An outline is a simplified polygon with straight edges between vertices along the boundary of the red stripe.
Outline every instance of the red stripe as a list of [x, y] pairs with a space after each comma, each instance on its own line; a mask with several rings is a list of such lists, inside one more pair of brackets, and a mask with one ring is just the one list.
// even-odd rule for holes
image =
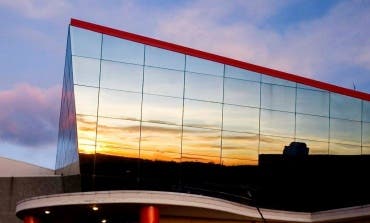
[[319, 81], [288, 73], [264, 67], [248, 63], [225, 57], [190, 48], [186, 47], [139, 35], [115, 29], [91, 23], [71, 18], [71, 25], [73, 26], [116, 37], [133, 41], [152, 46], [161, 48], [172, 51], [205, 59], [241, 68], [271, 76], [303, 84], [325, 90], [365, 100], [370, 101], [370, 94], [364, 92], [356, 91]]

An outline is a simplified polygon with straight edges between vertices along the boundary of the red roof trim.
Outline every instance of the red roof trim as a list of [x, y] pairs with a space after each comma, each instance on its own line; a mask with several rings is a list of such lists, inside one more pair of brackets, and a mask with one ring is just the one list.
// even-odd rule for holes
[[356, 91], [319, 81], [288, 73], [264, 67], [248, 63], [225, 57], [190, 48], [186, 47], [139, 35], [115, 29], [91, 23], [75, 19], [72, 18], [70, 23], [72, 26], [81, 28], [113, 36], [120, 38], [129, 40], [160, 48], [177, 52], [221, 63], [245, 69], [275, 77], [299, 83], [325, 90], [361, 99], [370, 101], [370, 94], [364, 92]]

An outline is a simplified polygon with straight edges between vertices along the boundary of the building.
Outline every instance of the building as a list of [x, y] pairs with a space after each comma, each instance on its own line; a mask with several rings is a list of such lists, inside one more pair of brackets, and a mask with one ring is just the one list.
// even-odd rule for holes
[[[45, 222], [159, 222], [203, 222], [326, 222], [331, 221], [354, 222], [370, 222], [370, 185], [366, 180], [369, 175], [370, 159], [370, 94], [360, 92], [173, 44], [78, 20], [72, 18], [68, 34], [60, 118], [56, 172], [62, 179], [73, 175], [73, 186], [64, 190], [73, 192], [30, 198], [17, 204], [17, 216], [27, 223], [38, 221]], [[293, 142], [301, 142], [297, 148], [288, 146]]]

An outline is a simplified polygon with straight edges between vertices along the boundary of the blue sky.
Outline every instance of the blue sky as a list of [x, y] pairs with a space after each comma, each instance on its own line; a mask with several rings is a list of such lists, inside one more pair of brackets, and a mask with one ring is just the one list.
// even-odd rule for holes
[[357, 90], [370, 93], [370, 1], [364, 0], [343, 1], [331, 0], [284, 0], [280, 1], [264, 0], [190, 0], [178, 1], [168, 0], [152, 1], [148, 0], [104, 1], [78, 0], [63, 1], [33, 0], [0, 0], [0, 47], [1, 51], [0, 58], [0, 156], [21, 160], [54, 169], [55, 161], [58, 122], [67, 30], [70, 18], [76, 18], [183, 45], [272, 68], [350, 88], [355, 84]]

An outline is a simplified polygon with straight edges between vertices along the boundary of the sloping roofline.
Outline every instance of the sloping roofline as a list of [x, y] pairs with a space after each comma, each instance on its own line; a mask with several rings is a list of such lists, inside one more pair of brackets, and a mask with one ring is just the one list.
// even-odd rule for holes
[[148, 45], [180, 53], [205, 59], [233, 66], [263, 74], [282, 79], [291, 81], [336, 93], [349, 96], [368, 101], [370, 101], [370, 94], [363, 92], [357, 91], [323, 82], [288, 73], [265, 67], [260, 66], [245, 62], [202, 51], [187, 47], [151, 38], [107, 27], [84, 21], [72, 18], [69, 25], [76, 27], [81, 28], [100, 33]]

